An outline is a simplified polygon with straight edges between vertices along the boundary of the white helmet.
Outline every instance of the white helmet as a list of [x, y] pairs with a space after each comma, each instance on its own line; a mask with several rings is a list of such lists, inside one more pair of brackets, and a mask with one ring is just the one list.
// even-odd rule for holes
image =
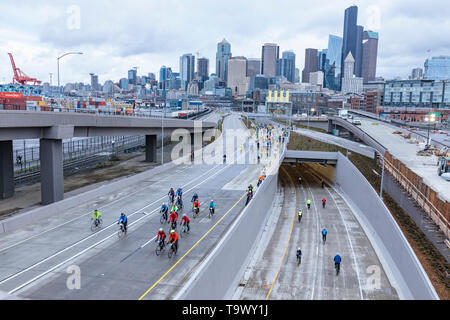
[[163, 228], [160, 228], [159, 231], [162, 232], [163, 230]]
[[211, 201], [212, 202], [213, 202], [212, 198]]
[[165, 202], [164, 201], [162, 205], [165, 206]]

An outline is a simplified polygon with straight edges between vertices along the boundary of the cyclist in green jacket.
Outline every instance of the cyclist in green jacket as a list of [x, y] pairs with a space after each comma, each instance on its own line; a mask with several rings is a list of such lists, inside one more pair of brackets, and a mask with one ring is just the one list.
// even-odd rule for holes
[[96, 220], [95, 221], [96, 228], [98, 226], [99, 220], [99, 219], [101, 216], [100, 212], [96, 209], [95, 209], [92, 215], [92, 219]]
[[310, 209], [311, 202], [312, 201], [308, 198], [306, 202], [307, 204], [308, 209]]

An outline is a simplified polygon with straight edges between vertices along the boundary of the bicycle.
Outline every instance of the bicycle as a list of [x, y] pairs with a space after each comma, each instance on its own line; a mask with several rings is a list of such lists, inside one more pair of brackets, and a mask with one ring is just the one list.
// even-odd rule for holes
[[181, 200], [180, 196], [177, 197], [176, 206], [179, 207], [181, 209], [183, 207], [182, 198]]
[[158, 257], [163, 250], [165, 246], [164, 240], [162, 239], [160, 239], [157, 245], [157, 247], [155, 251], [155, 252]]
[[326, 202], [322, 202], [323, 208], [325, 208]]
[[214, 211], [215, 209], [210, 207], [209, 209], [209, 213], [208, 218], [212, 218], [213, 214], [214, 216]]
[[193, 213], [193, 217], [194, 219], [198, 216], [199, 210], [199, 208], [197, 207], [193, 207], [192, 209]]
[[91, 230], [93, 233], [96, 229], [100, 229], [102, 225], [103, 222], [101, 217], [97, 218], [99, 219], [93, 219], [91, 218], [92, 221], [91, 226]]
[[169, 204], [172, 205], [174, 204], [174, 195], [170, 195], [169, 193], [168, 198], [169, 198], [168, 201]]
[[300, 213], [298, 216], [298, 221], [300, 224], [302, 217], [302, 216]]
[[326, 240], [326, 234], [324, 235], [323, 233], [322, 236], [323, 244], [325, 244]]
[[119, 239], [122, 239], [124, 236], [126, 232], [123, 223], [121, 223], [119, 224], [119, 228], [118, 235]]
[[335, 263], [336, 275], [336, 277], [339, 273], [340, 269], [340, 263]]
[[176, 254], [176, 250], [177, 251], [173, 242], [172, 241], [171, 246], [168, 252], [168, 258], [170, 259], [175, 252]]
[[169, 232], [170, 234], [170, 230], [176, 230], [177, 225], [176, 221], [172, 221], [171, 223], [171, 227], [170, 227]]
[[247, 192], [247, 197], [245, 205], [246, 206], [252, 198], [253, 196], [253, 192], [249, 192], [251, 191]]
[[297, 255], [297, 263], [298, 265], [301, 264], [301, 255]]
[[162, 214], [160, 218], [160, 223], [162, 224], [166, 222], [168, 218], [167, 216], [167, 212], [165, 211], [159, 211], [163, 213]]
[[183, 233], [184, 233], [188, 234], [189, 232], [188, 228], [187, 223], [183, 223], [182, 225], [181, 232], [181, 237], [183, 237]]

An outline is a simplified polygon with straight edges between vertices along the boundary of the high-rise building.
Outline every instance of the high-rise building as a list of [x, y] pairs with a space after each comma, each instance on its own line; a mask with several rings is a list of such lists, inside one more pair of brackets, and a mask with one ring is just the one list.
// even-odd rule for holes
[[310, 73], [309, 82], [312, 85], [318, 85], [323, 86], [324, 78], [324, 73], [321, 71], [315, 71], [317, 72], [312, 72]]
[[93, 74], [95, 73], [90, 73], [91, 79], [91, 90], [95, 91], [99, 90], [98, 77], [98, 75]]
[[421, 68], [413, 68], [411, 74], [411, 79], [414, 80], [422, 79], [423, 77], [423, 69]]
[[151, 82], [152, 81], [156, 80], [156, 77], [154, 73], [148, 73], [148, 78]]
[[195, 56], [190, 53], [187, 53], [180, 57], [180, 77], [183, 84], [183, 85], [185, 91], [187, 87], [190, 82], [194, 79], [195, 75]]
[[360, 77], [355, 77], [354, 72], [355, 60], [350, 51], [344, 61], [344, 71], [343, 75], [342, 82], [341, 92], [345, 94], [348, 93], [356, 93], [358, 94], [363, 92], [363, 79]]
[[362, 64], [363, 50], [363, 46], [362, 46], [364, 30], [362, 26], [357, 25], [356, 46], [356, 50], [354, 58], [355, 58], [355, 68], [354, 72], [356, 77], [361, 77], [362, 71]]
[[301, 82], [300, 81], [300, 72], [299, 68], [295, 68], [295, 78], [294, 82], [297, 83]]
[[343, 39], [341, 61], [341, 79], [344, 74], [344, 61], [347, 57], [349, 52], [352, 52], [352, 57], [357, 58], [358, 27], [357, 24], [358, 6], [351, 6], [345, 10], [344, 20]]
[[446, 80], [450, 79], [450, 56], [440, 56], [436, 57], [432, 57], [431, 59], [426, 59], [424, 64], [425, 70], [424, 75], [424, 79], [435, 80], [435, 81], [442, 80]]
[[305, 50], [305, 63], [304, 68], [302, 72], [302, 83], [309, 83], [309, 73], [318, 71], [318, 49], [308, 48], [306, 49]]
[[378, 33], [371, 31], [364, 31], [363, 38], [363, 45], [362, 66], [361, 75], [365, 82], [374, 81], [376, 76], [377, 53], [378, 45]]
[[247, 77], [247, 59], [244, 57], [233, 57], [228, 60], [228, 76], [227, 87], [231, 89], [233, 95], [245, 95], [249, 87], [249, 77]]
[[231, 46], [229, 42], [224, 39], [222, 41], [217, 44], [216, 63], [216, 74], [218, 78], [222, 81], [227, 81], [227, 65], [228, 59], [230, 59], [232, 55], [231, 52]]
[[136, 85], [137, 83], [137, 71], [136, 69], [132, 69], [128, 71], [128, 80], [129, 84], [131, 84]]
[[209, 59], [202, 57], [203, 58], [199, 58], [197, 62], [197, 76], [199, 81], [202, 82], [206, 81], [208, 79], [209, 75]]
[[119, 82], [120, 88], [123, 90], [128, 90], [128, 78], [121, 78]]
[[325, 72], [327, 65], [327, 49], [324, 49], [318, 52], [318, 70]]
[[261, 73], [261, 59], [255, 58], [251, 58], [247, 59], [247, 76], [252, 77], [257, 75]]
[[328, 46], [326, 56], [326, 65], [324, 73], [324, 86], [333, 90], [338, 91], [340, 90], [341, 66], [342, 47], [343, 41], [342, 37], [335, 36], [333, 35], [329, 35], [328, 42]]
[[282, 54], [282, 59], [280, 59], [280, 75], [286, 78], [289, 82], [294, 83], [295, 81], [295, 53], [291, 51], [284, 51]]
[[161, 89], [169, 89], [169, 82], [171, 81], [172, 77], [172, 71], [170, 67], [163, 66], [160, 68], [159, 87]]
[[279, 58], [279, 46], [276, 44], [271, 43], [267, 43], [262, 46], [261, 73], [262, 74], [266, 77], [271, 78], [276, 76], [277, 72], [277, 66]]

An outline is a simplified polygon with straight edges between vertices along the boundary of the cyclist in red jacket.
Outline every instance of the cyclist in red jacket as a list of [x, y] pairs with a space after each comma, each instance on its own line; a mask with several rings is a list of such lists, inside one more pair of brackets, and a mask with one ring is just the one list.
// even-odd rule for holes
[[159, 241], [157, 240], [159, 239], [163, 241], [163, 243], [164, 243], [166, 236], [167, 236], [163, 229], [164, 228], [160, 228], [157, 235], [155, 242]]
[[169, 217], [168, 223], [170, 223], [172, 221], [173, 228], [176, 228], [176, 223], [178, 215], [177, 214], [175, 211], [172, 211]]
[[325, 208], [326, 200], [327, 199], [323, 198], [322, 201], [323, 208]]
[[186, 214], [183, 214], [183, 216], [181, 220], [182, 226], [185, 223], [187, 226], [188, 231], [190, 231], [190, 225], [189, 227], [190, 221], [190, 220]]

